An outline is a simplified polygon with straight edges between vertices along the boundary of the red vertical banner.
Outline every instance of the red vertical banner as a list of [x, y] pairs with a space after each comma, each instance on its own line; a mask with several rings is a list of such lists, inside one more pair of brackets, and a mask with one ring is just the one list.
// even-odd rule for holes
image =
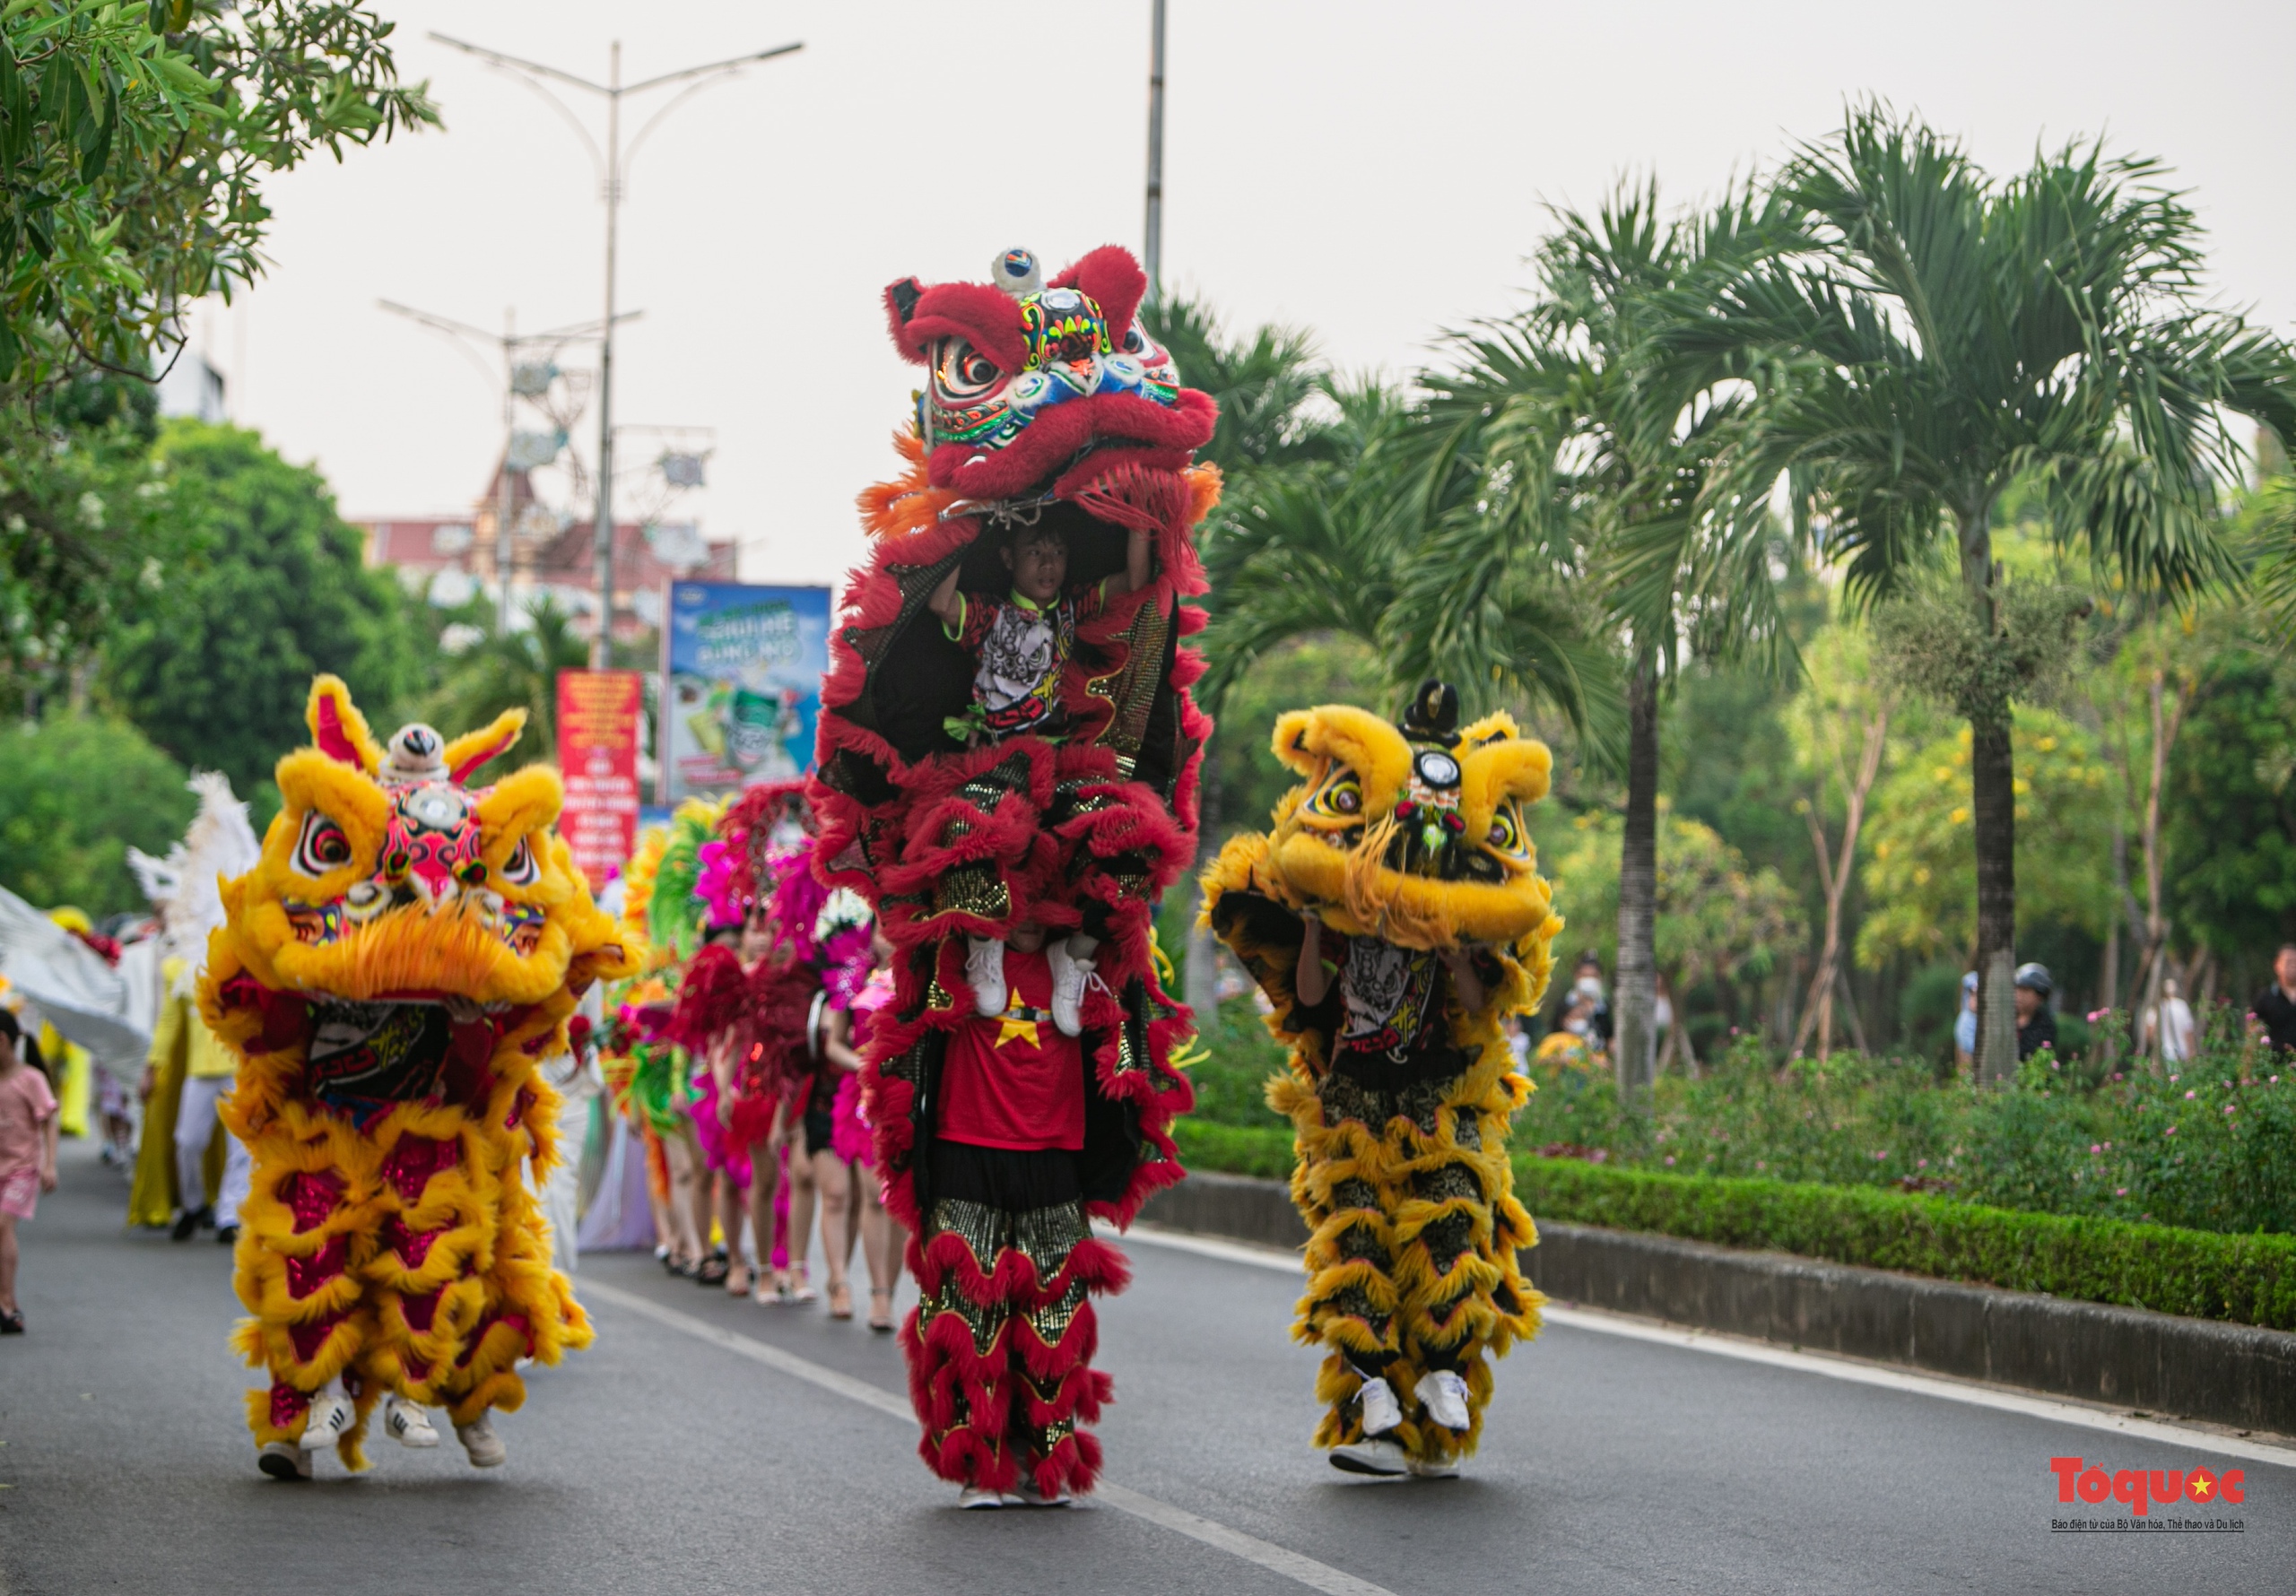
[[557, 677], [557, 742], [566, 798], [558, 828], [595, 891], [626, 863], [634, 848], [639, 809], [639, 754], [642, 728], [642, 673], [630, 671], [562, 670]]

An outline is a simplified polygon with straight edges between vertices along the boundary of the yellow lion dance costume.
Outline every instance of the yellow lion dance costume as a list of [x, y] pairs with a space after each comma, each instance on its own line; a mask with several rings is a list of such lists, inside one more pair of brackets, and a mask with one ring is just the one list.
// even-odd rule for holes
[[521, 1405], [520, 1357], [550, 1363], [591, 1339], [586, 1316], [551, 1263], [551, 1242], [518, 1164], [531, 1158], [537, 1185], [557, 1158], [558, 1098], [536, 1066], [566, 1047], [565, 1022], [590, 982], [629, 972], [618, 933], [552, 828], [563, 797], [556, 772], [531, 766], [485, 787], [466, 779], [517, 740], [523, 710], [451, 742], [418, 723], [378, 744], [337, 679], [319, 676], [309, 699], [313, 745], [283, 757], [275, 775], [283, 800], [253, 871], [222, 885], [226, 924], [213, 935], [199, 999], [209, 1025], [241, 1058], [225, 1122], [251, 1149], [254, 1175], [236, 1253], [236, 1290], [248, 1312], [235, 1345], [272, 1383], [248, 1397], [248, 1417], [265, 1474], [308, 1479], [314, 1453], [331, 1444], [351, 1469], [366, 1467], [361, 1444], [378, 1402], [386, 1435], [410, 1446], [438, 1444], [423, 1407], [445, 1405], [474, 1465], [505, 1461], [487, 1414]]
[[1328, 1408], [1314, 1439], [1347, 1472], [1447, 1477], [1475, 1449], [1492, 1382], [1488, 1362], [1538, 1331], [1542, 1297], [1522, 1277], [1516, 1255], [1537, 1239], [1532, 1220], [1513, 1195], [1505, 1135], [1531, 1087], [1511, 1071], [1500, 1019], [1535, 1005], [1550, 976], [1550, 941], [1560, 931], [1521, 812], [1547, 792], [1552, 757], [1501, 713], [1458, 729], [1457, 692], [1435, 681], [1422, 687], [1400, 728], [1359, 707], [1326, 707], [1279, 717], [1274, 754], [1307, 779], [1278, 803], [1269, 834], [1232, 838], [1204, 877], [1205, 922], [1239, 958], [1274, 1003], [1269, 1027], [1292, 1048], [1287, 1071], [1270, 1080], [1268, 1101], [1295, 1123], [1294, 1200], [1311, 1230], [1295, 1339], [1330, 1349], [1316, 1389]]

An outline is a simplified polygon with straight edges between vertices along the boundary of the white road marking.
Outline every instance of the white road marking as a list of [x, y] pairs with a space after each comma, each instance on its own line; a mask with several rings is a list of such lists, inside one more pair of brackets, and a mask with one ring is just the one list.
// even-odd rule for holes
[[[579, 1297], [610, 1303], [675, 1331], [908, 1423], [917, 1422], [909, 1403], [900, 1396], [761, 1340], [732, 1331], [629, 1291], [590, 1279], [577, 1281]], [[1145, 1495], [1103, 1480], [1091, 1496], [1112, 1507], [1282, 1575], [1328, 1596], [1395, 1596], [1392, 1592], [1306, 1557]]]
[[[2296, 1449], [2204, 1429], [1986, 1386], [1779, 1347], [1760, 1340], [1677, 1327], [1599, 1311], [1566, 1308], [1549, 1304], [1543, 1311], [1545, 1321], [1555, 1324], [1987, 1409], [2296, 1470]], [[1138, 1224], [1127, 1235], [1129, 1240], [1296, 1275], [1301, 1267], [1298, 1253], [1192, 1236]]]

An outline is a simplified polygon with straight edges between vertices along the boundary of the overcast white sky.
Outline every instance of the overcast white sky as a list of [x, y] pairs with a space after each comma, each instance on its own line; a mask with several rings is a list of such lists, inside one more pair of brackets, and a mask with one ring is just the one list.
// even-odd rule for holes
[[[316, 461], [352, 516], [461, 512], [482, 490], [500, 442], [497, 396], [463, 358], [375, 307], [385, 297], [492, 327], [510, 305], [528, 329], [593, 317], [602, 305], [602, 210], [590, 161], [573, 133], [524, 87], [427, 39], [432, 28], [603, 80], [611, 39], [623, 38], [625, 82], [795, 39], [806, 48], [696, 98], [659, 126], [631, 172], [624, 214], [622, 305], [646, 312], [618, 346], [617, 410], [622, 421], [715, 428], [711, 487], [686, 501], [712, 534], [741, 536], [748, 579], [831, 582], [860, 556], [851, 497], [886, 471], [914, 378], [887, 343], [877, 296], [897, 276], [979, 278], [994, 252], [1025, 244], [1055, 265], [1107, 240], [1140, 247], [1149, 0], [1041, 0], [1027, 6], [929, 0], [617, 4], [591, 0], [376, 0], [398, 24], [402, 69], [431, 83], [448, 126], [273, 182], [272, 273], [230, 312], [205, 317], [198, 335], [231, 383], [232, 411], [293, 459]], [[2296, 333], [2296, 219], [2286, 173], [2296, 7], [2286, 0], [1966, 4], [1490, 4], [1469, 0], [1170, 0], [1165, 281], [1209, 297], [1236, 326], [1271, 319], [1308, 326], [1338, 365], [1408, 372], [1440, 328], [1512, 307], [1552, 201], [1592, 204], [1622, 172], [1655, 171], [1671, 199], [1688, 200], [1833, 126], [1844, 98], [1875, 91], [1958, 134], [1996, 170], [2074, 134], [2168, 160], [2211, 229], [2221, 296]]]

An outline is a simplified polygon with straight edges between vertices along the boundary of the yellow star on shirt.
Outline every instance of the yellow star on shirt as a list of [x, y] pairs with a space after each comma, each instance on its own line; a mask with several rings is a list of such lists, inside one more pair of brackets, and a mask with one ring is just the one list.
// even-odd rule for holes
[[1037, 1019], [1021, 1017], [1013, 1011], [1024, 1009], [1016, 988], [1009, 992], [1007, 1009], [1004, 1015], [996, 1045], [1000, 1046], [1017, 1037], [1022, 1038], [1032, 1047], [1040, 1047]]

